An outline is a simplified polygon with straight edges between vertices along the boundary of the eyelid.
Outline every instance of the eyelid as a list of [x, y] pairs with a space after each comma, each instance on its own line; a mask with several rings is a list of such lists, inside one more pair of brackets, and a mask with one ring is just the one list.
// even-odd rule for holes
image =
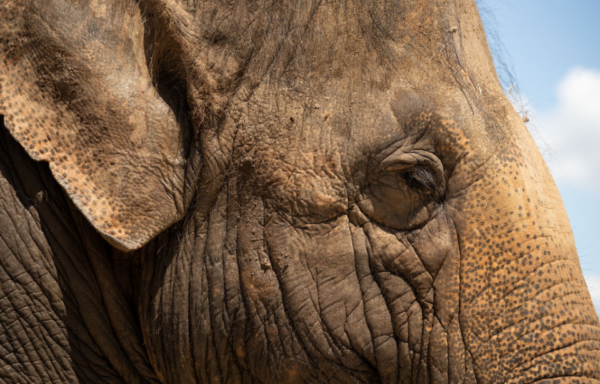
[[380, 168], [385, 172], [395, 172], [408, 170], [418, 165], [427, 165], [434, 173], [440, 184], [445, 184], [445, 179], [443, 170], [443, 166], [439, 158], [429, 152], [421, 150], [415, 150], [408, 152], [404, 149], [399, 149], [392, 154], [381, 161]]
[[440, 160], [435, 156], [429, 152], [420, 150], [415, 150], [408, 152], [402, 149], [400, 149], [395, 152], [381, 161], [380, 166], [383, 169], [388, 170], [400, 170], [408, 168], [418, 164], [432, 164], [436, 166], [441, 166]]
[[388, 166], [384, 166], [383, 170], [387, 172], [402, 171], [407, 170], [411, 168], [416, 164], [412, 163], [393, 163]]
[[389, 156], [383, 160], [380, 164], [381, 168], [387, 171], [396, 171], [406, 169], [418, 164], [419, 160], [414, 154], [396, 151], [395, 153]]

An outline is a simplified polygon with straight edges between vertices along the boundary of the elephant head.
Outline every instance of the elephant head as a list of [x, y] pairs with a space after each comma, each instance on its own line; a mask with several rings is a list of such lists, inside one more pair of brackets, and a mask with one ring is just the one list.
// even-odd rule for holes
[[0, 295], [0, 377], [10, 382], [314, 383], [547, 382], [599, 383], [600, 377], [600, 326], [582, 275], [569, 223], [555, 184], [528, 131], [501, 90], [474, 0], [297, 1], [281, 0], [137, 0], [5, 0], [0, 8], [0, 110], [6, 126], [0, 160]]

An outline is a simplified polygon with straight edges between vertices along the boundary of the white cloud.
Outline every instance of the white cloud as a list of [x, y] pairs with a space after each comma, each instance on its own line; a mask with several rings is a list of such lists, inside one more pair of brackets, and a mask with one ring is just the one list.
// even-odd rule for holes
[[531, 116], [534, 136], [557, 182], [568, 183], [600, 195], [600, 72], [595, 70], [580, 68], [573, 68], [560, 83], [557, 90], [558, 102], [555, 108], [551, 111]]

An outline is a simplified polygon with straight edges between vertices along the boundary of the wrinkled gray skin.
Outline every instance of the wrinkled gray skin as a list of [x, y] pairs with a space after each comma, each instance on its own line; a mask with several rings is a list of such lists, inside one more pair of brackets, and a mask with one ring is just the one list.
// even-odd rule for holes
[[600, 383], [600, 326], [582, 276], [569, 224], [556, 187], [526, 128], [501, 91], [474, 0], [293, 1], [281, 0], [197, 1], [151, 0], [0, 0], [0, 140], [0, 383], [530, 383], [547, 382]]

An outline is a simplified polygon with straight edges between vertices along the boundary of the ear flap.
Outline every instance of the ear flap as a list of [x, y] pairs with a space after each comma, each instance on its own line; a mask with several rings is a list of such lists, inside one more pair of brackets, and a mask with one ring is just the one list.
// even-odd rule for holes
[[97, 0], [25, 0], [4, 2], [0, 9], [0, 111], [10, 132], [35, 160], [48, 162], [53, 175], [66, 191], [74, 203], [101, 234], [113, 245], [124, 250], [137, 249], [182, 217], [185, 210], [183, 199], [184, 176], [189, 139], [186, 130], [181, 128], [174, 113], [156, 91], [147, 68], [144, 47], [144, 28], [139, 10], [134, 1], [124, 0], [107, 1]]

